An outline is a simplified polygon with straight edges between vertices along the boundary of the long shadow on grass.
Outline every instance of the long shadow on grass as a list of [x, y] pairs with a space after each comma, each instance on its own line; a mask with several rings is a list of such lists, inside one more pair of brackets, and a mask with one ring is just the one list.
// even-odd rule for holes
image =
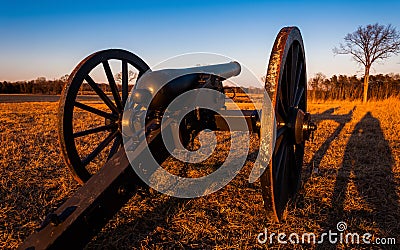
[[[356, 125], [346, 146], [344, 155], [342, 165], [337, 174], [336, 181], [332, 197], [331, 211], [328, 216], [328, 220], [324, 223], [325, 231], [330, 230], [336, 230], [338, 222], [342, 221], [347, 223], [348, 228], [346, 232], [356, 232], [363, 235], [368, 228], [378, 227], [374, 237], [396, 237], [399, 241], [400, 224], [399, 226], [400, 214], [399, 198], [393, 172], [394, 160], [388, 142], [386, 141], [378, 119], [374, 118], [369, 111]], [[350, 209], [345, 209], [345, 202], [350, 199], [348, 190], [350, 182], [354, 183], [358, 196], [363, 200], [351, 205]]]
[[122, 223], [115, 228], [110, 228], [102, 232], [86, 246], [86, 249], [97, 249], [101, 248], [108, 249], [116, 249], [127, 248], [125, 249], [136, 247], [140, 248], [141, 242], [149, 236], [152, 243], [156, 243], [153, 238], [159, 238], [160, 234], [164, 234], [163, 229], [168, 227], [168, 219], [175, 214], [180, 205], [184, 203], [188, 199], [181, 199], [170, 197], [165, 201], [161, 201], [149, 211], [140, 213], [132, 220], [126, 223]]
[[[352, 119], [352, 116], [357, 106], [353, 106], [355, 107], [346, 114], [342, 115], [332, 115], [336, 108], [332, 108], [327, 110], [320, 114], [314, 115], [311, 117], [317, 122], [324, 120], [332, 120], [338, 122], [339, 124], [335, 130], [324, 142], [318, 149], [314, 154], [310, 162], [311, 166], [318, 169], [321, 162], [324, 155], [325, 155], [331, 144], [335, 139], [341, 132], [346, 124]], [[303, 175], [303, 181], [306, 182], [310, 177], [312, 173], [312, 169], [308, 168]]]

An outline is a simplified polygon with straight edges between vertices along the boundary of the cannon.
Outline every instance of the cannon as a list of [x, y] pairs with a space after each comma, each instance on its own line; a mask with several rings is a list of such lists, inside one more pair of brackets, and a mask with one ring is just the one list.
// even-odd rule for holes
[[[265, 149], [262, 138], [267, 132], [266, 121], [273, 124], [275, 138], [270, 159], [261, 158], [260, 164], [264, 166], [265, 170], [260, 177], [263, 198], [267, 217], [274, 221], [280, 221], [289, 200], [295, 195], [300, 186], [302, 165], [305, 147], [305, 141], [309, 139], [316, 127], [307, 111], [307, 85], [304, 46], [298, 27], [284, 27], [279, 33], [273, 46], [269, 61], [265, 84], [265, 88], [269, 95], [274, 113], [275, 120], [263, 120], [260, 110], [244, 110], [238, 111], [226, 110], [225, 101], [218, 93], [224, 94], [223, 81], [240, 73], [242, 67], [236, 62], [181, 69], [165, 69], [152, 71], [142, 59], [130, 52], [118, 49], [103, 50], [90, 55], [77, 65], [71, 74], [63, 90], [59, 105], [59, 140], [66, 164], [71, 171], [73, 176], [82, 186], [66, 201], [57, 209], [46, 217], [39, 229], [25, 240], [19, 249], [59, 249], [84, 247], [119, 209], [133, 196], [138, 188], [147, 185], [134, 169], [135, 165], [141, 165], [148, 149], [157, 163], [162, 164], [171, 154], [161, 136], [162, 132], [175, 124], [175, 131], [172, 135], [175, 146], [187, 147], [203, 129], [226, 131], [241, 129], [228, 126], [223, 114], [230, 118], [233, 125], [239, 117], [245, 120], [246, 128], [260, 137], [260, 155]], [[173, 100], [183, 94], [197, 89], [211, 89], [217, 94], [206, 97], [217, 112], [203, 108], [197, 108], [190, 111], [176, 124], [173, 116], [166, 118], [165, 112]], [[85, 90], [84, 86], [89, 87], [107, 107], [105, 108], [81, 101], [79, 93]], [[95, 81], [92, 76], [96, 70], [104, 74], [108, 82], [109, 94], [105, 91], [103, 86]], [[82, 130], [82, 112], [97, 121], [95, 125]], [[121, 86], [117, 84], [111, 68], [112, 63], [120, 66]], [[131, 73], [131, 69], [135, 69], [137, 80], [135, 86], [130, 90], [129, 80]], [[126, 140], [138, 137], [138, 131], [142, 133], [142, 140], [131, 141], [132, 145], [127, 146]], [[185, 107], [190, 104], [184, 101], [178, 107]], [[178, 113], [183, 110], [173, 109], [172, 112]], [[129, 160], [127, 156], [128, 146], [130, 152]], [[162, 126], [163, 118], [166, 125]], [[145, 125], [140, 127], [140, 121]]]

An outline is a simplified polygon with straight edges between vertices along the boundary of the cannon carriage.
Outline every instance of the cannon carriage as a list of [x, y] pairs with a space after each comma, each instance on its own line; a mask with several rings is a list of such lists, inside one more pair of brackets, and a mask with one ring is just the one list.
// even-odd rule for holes
[[[132, 196], [138, 188], [148, 183], [141, 178], [136, 166], [146, 169], [145, 161], [149, 156], [148, 151], [159, 165], [172, 155], [162, 136], [162, 131], [172, 130], [172, 148], [187, 147], [200, 132], [206, 129], [216, 131], [246, 130], [259, 135], [261, 157], [271, 141], [262, 140], [266, 134], [273, 134], [273, 145], [270, 158], [260, 157], [258, 163], [266, 170], [259, 174], [267, 217], [274, 221], [280, 220], [288, 202], [299, 189], [305, 142], [316, 128], [307, 112], [307, 87], [305, 57], [303, 42], [299, 29], [295, 27], [286, 27], [280, 31], [275, 41], [269, 61], [265, 86], [271, 100], [263, 100], [264, 107], [270, 104], [275, 119], [267, 119], [267, 111], [253, 110], [234, 111], [225, 109], [224, 80], [240, 74], [241, 68], [239, 62], [229, 62], [221, 64], [181, 69], [165, 69], [154, 71], [139, 57], [125, 50], [111, 49], [97, 52], [84, 59], [73, 71], [63, 91], [59, 106], [59, 136], [61, 148], [67, 165], [75, 179], [83, 186], [55, 211], [47, 216], [40, 229], [26, 240], [19, 248], [24, 249], [52, 249], [83, 247]], [[172, 112], [183, 118], [177, 122], [174, 116], [166, 115], [166, 111], [175, 99], [184, 94], [199, 89], [213, 90], [209, 95], [200, 97], [213, 108], [196, 107], [192, 110], [185, 111], [198, 96], [184, 99]], [[79, 92], [83, 84], [89, 85], [105, 105], [106, 109], [96, 107], [78, 100]], [[79, 111], [86, 111], [99, 119], [98, 126], [78, 129]], [[111, 95], [107, 94], [91, 76], [93, 69], [101, 69], [107, 79]], [[121, 73], [121, 88], [117, 84], [111, 68], [111, 61], [120, 65]], [[82, 150], [80, 139], [87, 137], [94, 138], [98, 134], [102, 134], [101, 140], [89, 141], [91, 150]], [[137, 71], [137, 81], [131, 92], [129, 88], [129, 68]], [[244, 120], [246, 126], [234, 126], [240, 118]]]

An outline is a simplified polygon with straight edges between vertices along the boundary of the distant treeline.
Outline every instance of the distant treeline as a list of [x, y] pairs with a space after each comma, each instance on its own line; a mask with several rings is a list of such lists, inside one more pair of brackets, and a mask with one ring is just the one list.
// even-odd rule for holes
[[[318, 73], [308, 81], [309, 87], [308, 94], [308, 98], [316, 100], [318, 99], [323, 100], [362, 100], [364, 77], [359, 78], [355, 76], [351, 76], [341, 75], [337, 76], [335, 75], [328, 79], [323, 73]], [[369, 82], [368, 99], [376, 100], [380, 100], [388, 98], [392, 96], [400, 96], [400, 74], [391, 74], [382, 75], [384, 74], [372, 75], [369, 78]]]
[[[19, 94], [17, 93], [26, 94], [61, 94], [63, 88], [67, 80], [66, 77], [56, 80], [47, 80], [41, 77], [35, 80], [28, 81], [6, 82], [8, 81], [0, 82], [0, 93], [11, 94]], [[227, 92], [233, 91], [237, 93], [244, 93], [253, 94], [262, 93], [262, 89], [253, 87], [227, 87]], [[86, 83], [81, 86], [79, 94], [95, 94], [92, 88]], [[109, 85], [104, 83], [97, 83], [104, 92], [111, 92]], [[121, 92], [121, 85], [117, 83], [117, 86]], [[134, 85], [129, 85], [129, 91]]]
[[0, 82], [0, 93], [13, 94], [60, 94], [65, 83], [60, 80], [33, 80], [29, 81], [25, 81], [9, 82], [6, 81]]
[[[61, 94], [63, 88], [67, 80], [68, 76], [65, 76], [61, 78], [56, 80], [46, 80], [43, 76], [35, 80], [27, 81], [8, 82], [6, 81], [0, 82], [0, 93], [9, 94], [43, 94], [54, 95]], [[86, 83], [81, 86], [79, 94], [95, 94], [92, 88]], [[104, 83], [100, 83], [99, 85], [101, 89], [105, 92], [111, 92], [109, 85]], [[121, 90], [121, 85], [117, 83], [117, 87]], [[129, 90], [134, 86], [129, 85]]]
[[[308, 98], [316, 100], [362, 100], [363, 84], [364, 78], [358, 78], [357, 76], [335, 75], [328, 79], [323, 73], [318, 73], [308, 81]], [[40, 77], [35, 80], [27, 81], [8, 82], [6, 81], [0, 82], [0, 93], [13, 94], [61, 94], [64, 85], [68, 78], [68, 75], [56, 80], [47, 80], [43, 77]], [[371, 75], [369, 79], [369, 99], [378, 100], [385, 99], [394, 96], [400, 96], [400, 74], [392, 74], [385, 74]], [[262, 93], [262, 89], [253, 87], [227, 87], [225, 92], [229, 92], [254, 94], [258, 94]], [[80, 94], [95, 94], [90, 86], [85, 83], [80, 90]], [[106, 92], [111, 92], [109, 85], [103, 83], [99, 87]], [[119, 89], [122, 86], [118, 85]]]

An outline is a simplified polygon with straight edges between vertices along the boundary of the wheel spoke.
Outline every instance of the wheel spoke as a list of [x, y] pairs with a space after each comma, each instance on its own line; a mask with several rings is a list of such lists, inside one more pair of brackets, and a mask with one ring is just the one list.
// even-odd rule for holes
[[81, 161], [83, 166], [85, 166], [89, 164], [107, 145], [117, 136], [119, 132], [117, 131], [115, 131], [111, 133], [92, 151], [92, 152]]
[[[288, 145], [286, 148], [282, 165], [280, 167], [279, 173], [278, 173], [276, 178], [278, 183], [280, 187], [280, 192], [279, 196], [281, 197], [281, 201], [284, 201], [285, 204], [287, 200], [289, 195], [288, 194], [288, 185], [290, 185], [290, 183], [288, 179], [288, 171], [290, 171], [290, 166], [292, 162], [292, 159], [289, 152], [292, 145]], [[282, 206], [282, 203], [278, 205]], [[280, 177], [278, 181], [278, 179], [279, 175]]]
[[287, 176], [288, 182], [286, 186], [290, 187], [289, 193], [290, 192], [292, 192], [294, 187], [292, 181], [293, 181], [295, 176], [297, 175], [298, 171], [296, 162], [296, 158], [293, 144], [288, 147], [287, 159], [288, 161], [288, 173], [286, 174]]
[[275, 150], [274, 150], [275, 162], [279, 162], [281, 160], [283, 152], [283, 148], [285, 148], [288, 142], [287, 137], [285, 136], [283, 136], [279, 143], [275, 143]]
[[274, 155], [275, 155], [278, 153], [279, 147], [280, 149], [282, 142], [285, 146], [287, 142], [287, 138], [286, 136], [282, 136], [280, 137], [276, 137], [276, 140], [274, 150]]
[[75, 101], [74, 106], [78, 107], [79, 108], [98, 115], [108, 119], [113, 120], [117, 119], [118, 117], [113, 114], [108, 113], [98, 109], [92, 107], [82, 103]]
[[285, 103], [286, 104], [285, 107], [288, 108], [290, 107], [290, 94], [291, 96], [290, 89], [290, 72], [288, 68], [288, 65], [285, 65], [285, 70], [286, 72], [285, 77], [286, 78], [282, 79], [282, 84], [285, 89], [285, 94], [286, 92], [285, 98], [283, 100]]
[[299, 61], [298, 67], [297, 67], [296, 71], [296, 75], [295, 86], [299, 86], [300, 82], [300, 80], [303, 68], [303, 61]]
[[288, 160], [290, 160], [291, 165], [289, 166], [293, 167], [292, 165], [296, 162], [292, 160], [296, 159], [295, 158], [295, 156], [294, 145], [289, 145], [288, 148], [287, 152]]
[[121, 102], [121, 98], [114, 78], [109, 64], [108, 61], [103, 61], [105, 62], [102, 62], [110, 87], [113, 95], [114, 100], [119, 111], [122, 113], [123, 109]]
[[110, 100], [108, 96], [104, 93], [93, 79], [88, 75], [85, 78], [85, 79], [92, 88], [97, 94], [104, 102], [114, 113], [118, 113], [118, 110], [114, 103]]
[[115, 128], [118, 126], [114, 123], [111, 124], [102, 126], [86, 130], [77, 132], [73, 134], [74, 139], [75, 138], [84, 136], [100, 132], [108, 130], [114, 128]]
[[111, 148], [108, 156], [107, 161], [116, 153], [121, 144], [121, 136], [123, 136], [119, 133], [115, 139]]
[[286, 132], [288, 128], [287, 126], [284, 126], [280, 127], [277, 131], [276, 139], [277, 138], [278, 138], [283, 135], [284, 135], [285, 131]]
[[303, 143], [297, 144], [296, 145], [296, 149], [301, 150], [303, 150], [304, 152], [305, 146], [304, 141]]
[[294, 107], [298, 107], [302, 98], [304, 92], [304, 88], [303, 86], [299, 86], [301, 87], [297, 89], [295, 100], [294, 105]]
[[280, 110], [279, 110], [275, 113], [276, 117], [276, 120], [279, 121], [283, 122], [287, 119], [280, 114]]
[[296, 88], [295, 81], [297, 69], [298, 53], [298, 46], [297, 46], [294, 44], [291, 51], [290, 66], [290, 79], [288, 82], [289, 93], [290, 93], [288, 100], [289, 106], [292, 107], [293, 105], [294, 100], [294, 96]]
[[122, 103], [124, 109], [128, 96], [128, 65], [126, 61], [124, 59], [122, 62]]
[[285, 139], [281, 144], [276, 157], [277, 157], [275, 163], [275, 170], [274, 177], [275, 175], [275, 180], [278, 180], [279, 175], [281, 174], [283, 169], [286, 167], [287, 155], [287, 144]]
[[295, 144], [293, 150], [293, 154], [295, 158], [296, 170], [297, 168], [297, 167], [299, 164], [301, 168], [303, 164], [303, 160], [301, 157], [301, 159], [296, 156], [299, 155], [304, 155], [304, 147], [303, 143], [299, 143], [301, 144]]
[[[281, 90], [279, 97], [278, 103], [279, 107], [278, 105], [278, 112], [281, 116], [286, 122], [287, 116], [288, 118], [287, 113], [287, 107], [286, 109], [284, 102], [283, 104], [283, 99], [282, 92]], [[281, 112], [279, 112], [279, 111], [283, 111]]]
[[[303, 68], [303, 61], [299, 61], [299, 62], [296, 69], [296, 79], [294, 85], [295, 83], [295, 90], [293, 106], [296, 107], [299, 105], [295, 103], [297, 102], [299, 88], [300, 82], [300, 80]], [[304, 89], [303, 90], [304, 92]]]
[[294, 43], [292, 48], [291, 69], [291, 77], [290, 81], [295, 87], [295, 80], [297, 76], [298, 62], [299, 47], [298, 45]]

